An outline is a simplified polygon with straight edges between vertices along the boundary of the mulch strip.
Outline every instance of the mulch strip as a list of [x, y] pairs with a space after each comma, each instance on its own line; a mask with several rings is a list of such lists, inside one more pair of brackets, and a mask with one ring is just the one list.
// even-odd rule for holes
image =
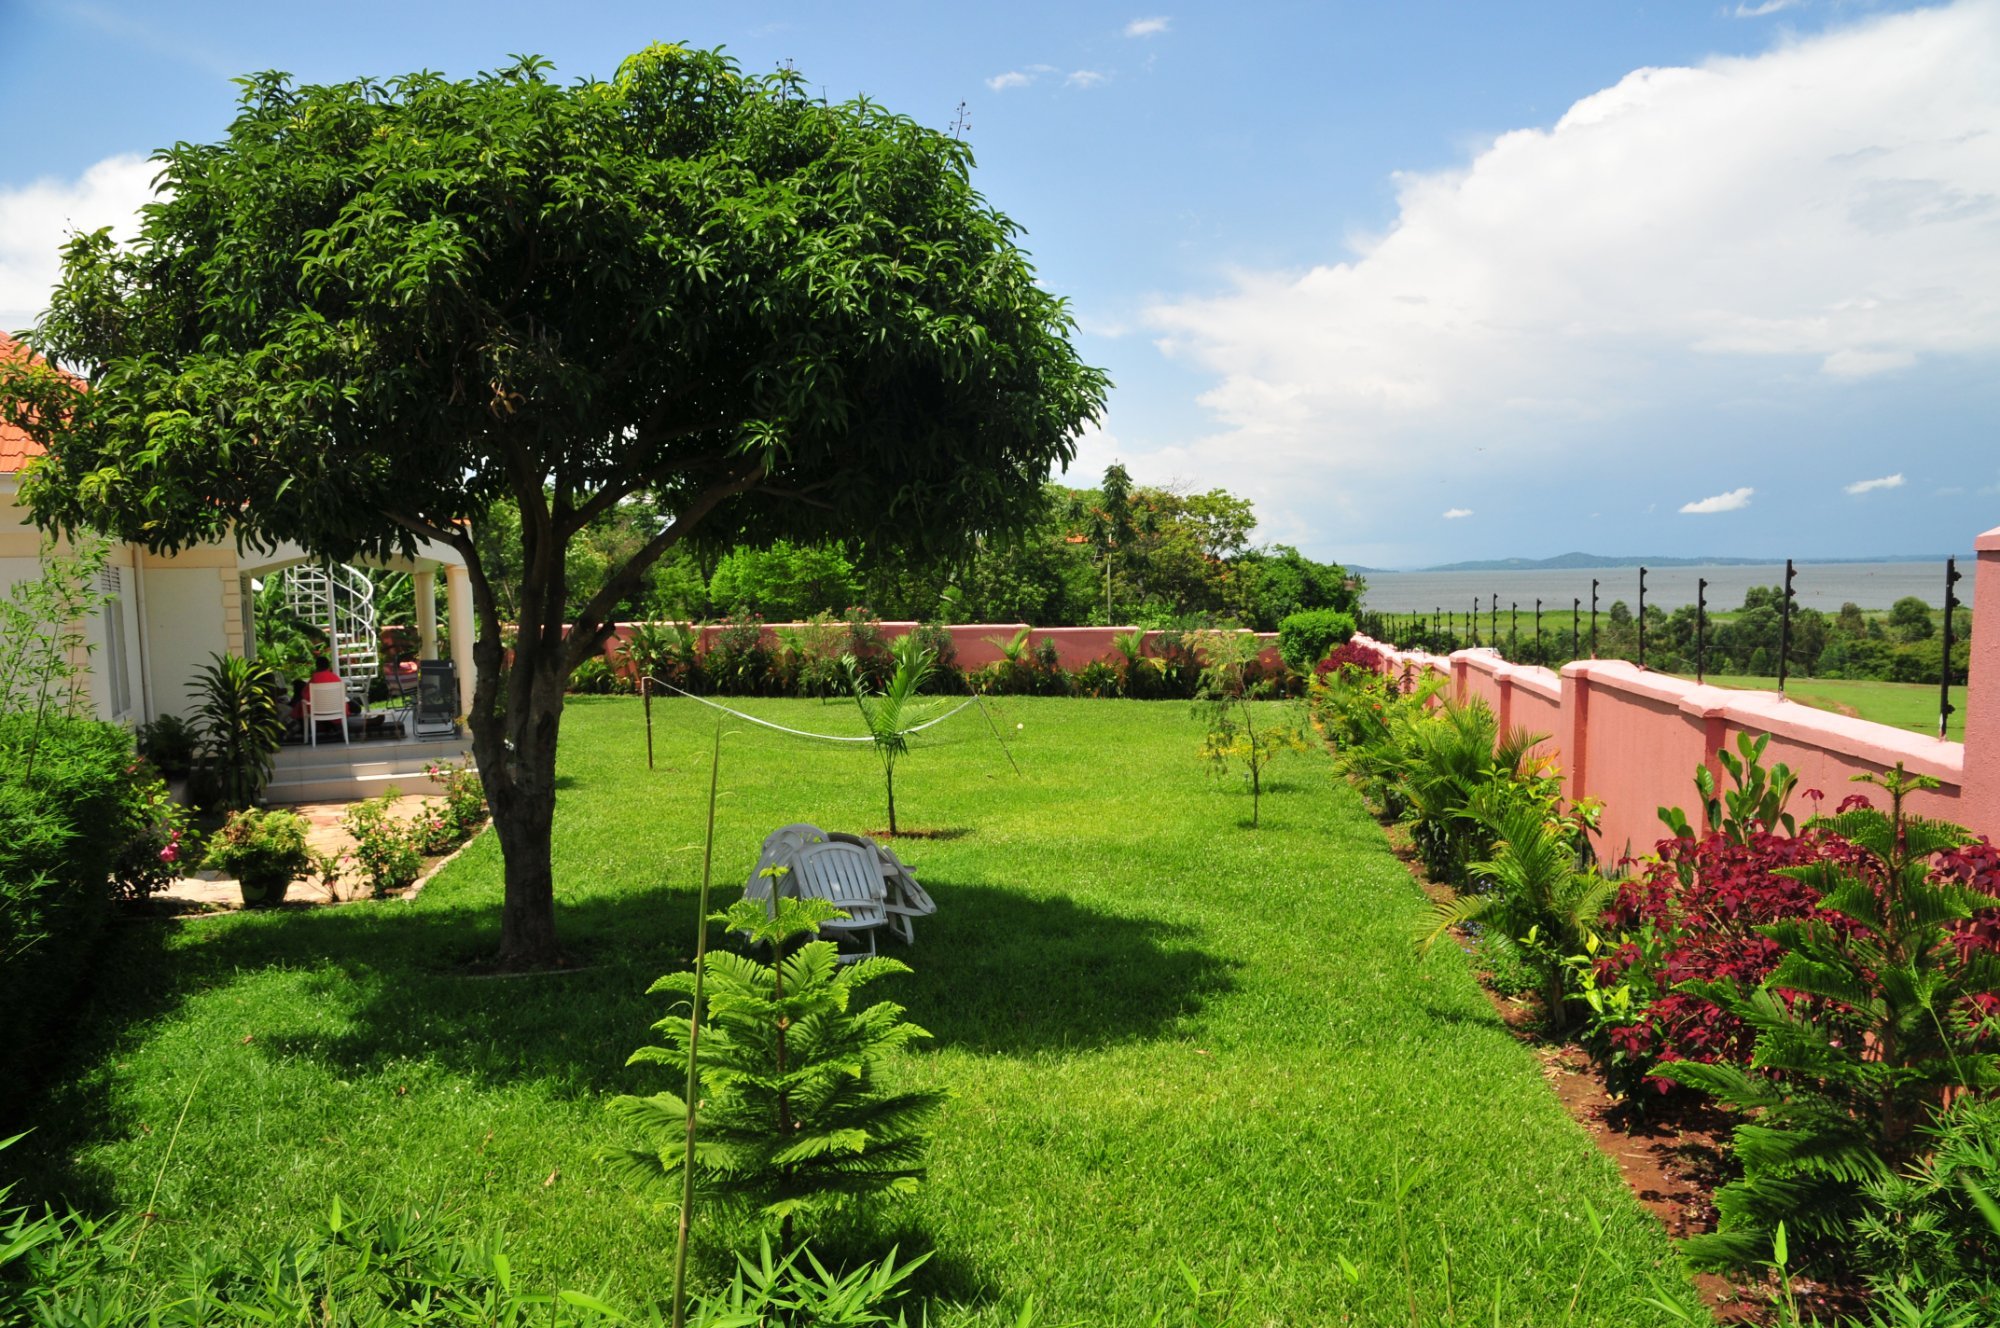
[[[1481, 971], [1481, 988], [1512, 1035], [1533, 1051], [1557, 1100], [1600, 1150], [1615, 1163], [1635, 1198], [1659, 1219], [1675, 1241], [1715, 1230], [1714, 1190], [1731, 1177], [1728, 1146], [1736, 1115], [1692, 1093], [1664, 1097], [1642, 1114], [1627, 1106], [1609, 1090], [1603, 1072], [1582, 1048], [1572, 1043], [1551, 1041], [1540, 1032], [1540, 1003], [1495, 992]], [[1772, 1322], [1777, 1288], [1773, 1278], [1695, 1273], [1693, 1282], [1720, 1324], [1761, 1325]], [[1833, 1322], [1837, 1314], [1857, 1312], [1862, 1302], [1855, 1289], [1793, 1278], [1794, 1295], [1808, 1322], [1815, 1313]], [[1404, 825], [1379, 818], [1392, 848], [1426, 896], [1435, 902], [1449, 902], [1457, 891], [1429, 880]]]

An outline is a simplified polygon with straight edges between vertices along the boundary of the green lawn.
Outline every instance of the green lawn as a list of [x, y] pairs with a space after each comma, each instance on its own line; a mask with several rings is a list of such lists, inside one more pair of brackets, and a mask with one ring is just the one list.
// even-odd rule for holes
[[[1322, 755], [1281, 767], [1254, 832], [1244, 785], [1207, 774], [1185, 704], [1019, 699], [1002, 708], [1025, 777], [1016, 778], [971, 711], [905, 759], [898, 782], [899, 818], [951, 836], [901, 845], [939, 902], [894, 993], [936, 1037], [898, 1072], [950, 1090], [922, 1194], [866, 1227], [828, 1233], [828, 1251], [936, 1248], [921, 1283], [936, 1324], [1006, 1324], [1031, 1293], [1057, 1324], [1193, 1323], [1183, 1265], [1212, 1293], [1209, 1322], [1286, 1325], [1410, 1323], [1403, 1261], [1422, 1323], [1643, 1326], [1667, 1321], [1638, 1301], [1655, 1269], [1683, 1288], [1667, 1239], [1552, 1096], [1531, 1053], [1510, 1038], [1450, 946], [1419, 964], [1411, 939], [1424, 902], [1405, 868]], [[490, 833], [415, 901], [122, 928], [60, 1087], [37, 1105], [31, 1188], [140, 1208], [159, 1184], [145, 1258], [178, 1261], [198, 1240], [267, 1241], [310, 1222], [335, 1196], [443, 1210], [472, 1230], [504, 1228], [517, 1277], [634, 1297], [663, 1295], [671, 1247], [671, 1197], [614, 1184], [594, 1156], [617, 1136], [605, 1098], [658, 1082], [623, 1062], [664, 1008], [642, 991], [691, 949], [708, 722], [692, 703], [656, 704], [662, 768], [648, 775], [636, 701], [578, 700], [567, 714], [556, 854], [564, 934], [588, 967], [565, 974], [496, 980], [463, 966], [495, 943], [500, 862]], [[765, 830], [794, 819], [863, 830], [884, 821], [873, 756], [737, 725], [726, 740], [718, 837], [724, 891], [738, 889]], [[805, 702], [752, 702], [756, 712], [802, 726], [857, 731], [851, 710]], [[736, 1231], [710, 1222], [698, 1232], [700, 1268], [711, 1277]]]
[[[1867, 680], [1790, 678], [1786, 686], [1786, 696], [1801, 703], [1936, 737], [1939, 708], [1939, 687], [1935, 684], [1912, 684]], [[1705, 681], [1720, 686], [1744, 689], [1775, 690], [1777, 678], [1710, 675]], [[1949, 738], [1964, 741], [1965, 688], [1953, 687], [1952, 700], [1955, 709], [1950, 718]]]

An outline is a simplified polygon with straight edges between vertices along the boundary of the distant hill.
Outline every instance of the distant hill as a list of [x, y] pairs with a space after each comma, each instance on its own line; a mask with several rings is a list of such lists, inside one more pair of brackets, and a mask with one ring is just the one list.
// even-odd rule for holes
[[[1464, 561], [1409, 570], [1428, 572], [1483, 572], [1545, 570], [1582, 570], [1646, 566], [1650, 568], [1714, 566], [1765, 566], [1781, 564], [1783, 559], [1731, 557], [1610, 556], [1574, 552], [1543, 559], [1514, 558]], [[1946, 554], [1896, 555], [1865, 557], [1794, 559], [1800, 565], [1863, 563], [1943, 562]], [[1347, 563], [1348, 570], [1362, 574], [1393, 574], [1394, 569], [1366, 568]], [[1961, 561], [1971, 561], [1961, 554]]]

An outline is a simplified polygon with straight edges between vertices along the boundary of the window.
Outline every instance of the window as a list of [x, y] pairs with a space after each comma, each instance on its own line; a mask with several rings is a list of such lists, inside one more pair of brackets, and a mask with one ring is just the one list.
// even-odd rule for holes
[[114, 716], [123, 716], [132, 710], [125, 609], [122, 597], [122, 571], [116, 568], [105, 568], [101, 575], [100, 586], [107, 597], [102, 608], [102, 620], [104, 625], [106, 677]]

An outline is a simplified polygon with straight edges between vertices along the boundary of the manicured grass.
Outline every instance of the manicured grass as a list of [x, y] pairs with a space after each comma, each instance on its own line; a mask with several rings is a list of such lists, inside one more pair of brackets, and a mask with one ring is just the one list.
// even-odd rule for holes
[[[1186, 705], [1074, 700], [1003, 702], [1002, 720], [1025, 774], [1014, 776], [973, 711], [946, 725], [898, 768], [899, 819], [948, 835], [899, 845], [939, 901], [892, 992], [936, 1038], [896, 1072], [949, 1090], [921, 1196], [821, 1240], [842, 1258], [898, 1241], [939, 1252], [920, 1277], [935, 1324], [1008, 1324], [1031, 1293], [1055, 1324], [1193, 1323], [1183, 1266], [1211, 1293], [1210, 1323], [1408, 1324], [1411, 1293], [1424, 1324], [1663, 1324], [1640, 1300], [1654, 1271], [1685, 1289], [1665, 1236], [1551, 1095], [1533, 1055], [1508, 1034], [1450, 946], [1420, 964], [1411, 941], [1424, 900], [1356, 798], [1318, 754], [1279, 767], [1254, 831], [1243, 784], [1207, 775]], [[591, 698], [567, 714], [556, 849], [564, 934], [586, 967], [568, 974], [491, 979], [463, 966], [495, 941], [500, 861], [489, 833], [415, 901], [124, 928], [62, 1084], [37, 1105], [35, 1188], [93, 1203], [141, 1207], [159, 1182], [145, 1259], [177, 1261], [201, 1240], [269, 1242], [312, 1221], [334, 1197], [439, 1208], [471, 1230], [505, 1229], [516, 1277], [638, 1298], [665, 1294], [673, 1196], [620, 1187], [594, 1157], [620, 1134], [603, 1107], [610, 1093], [658, 1087], [656, 1072], [623, 1067], [665, 1006], [642, 991], [691, 949], [709, 719], [691, 703], [658, 704], [660, 769], [647, 773], [636, 701]], [[795, 819], [864, 830], [884, 822], [878, 767], [866, 749], [811, 745], [738, 723], [725, 740], [718, 869], [724, 894], [738, 890], [766, 830]], [[805, 702], [751, 702], [757, 713], [807, 728], [857, 732], [852, 711]], [[699, 1267], [711, 1277], [741, 1226], [707, 1221], [698, 1233]]]
[[[1935, 684], [1912, 684], [1867, 680], [1790, 678], [1786, 685], [1786, 696], [1801, 703], [1936, 737], [1939, 708], [1939, 687]], [[1706, 680], [1715, 685], [1745, 689], [1776, 690], [1777, 678], [1711, 675]], [[1955, 741], [1964, 741], [1965, 688], [1953, 687], [1949, 737]]]

